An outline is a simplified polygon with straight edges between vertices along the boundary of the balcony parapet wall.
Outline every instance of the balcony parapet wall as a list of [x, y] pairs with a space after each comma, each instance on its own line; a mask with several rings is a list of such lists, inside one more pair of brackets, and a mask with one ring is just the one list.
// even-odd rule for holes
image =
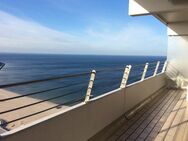
[[147, 98], [153, 95], [157, 91], [161, 88], [165, 86], [166, 83], [165, 78], [166, 77], [164, 73], [162, 73], [148, 78], [142, 81], [139, 81], [130, 85], [125, 88], [121, 88], [92, 99], [88, 103], [83, 102], [66, 110], [49, 116], [34, 122], [28, 125], [26, 125], [2, 134], [0, 138], [3, 141], [19, 141], [21, 140], [34, 141], [32, 140], [39, 141], [43, 140], [48, 141], [59, 141], [57, 140], [82, 141], [87, 140], [103, 129], [105, 127], [117, 119], [128, 111], [133, 108]]

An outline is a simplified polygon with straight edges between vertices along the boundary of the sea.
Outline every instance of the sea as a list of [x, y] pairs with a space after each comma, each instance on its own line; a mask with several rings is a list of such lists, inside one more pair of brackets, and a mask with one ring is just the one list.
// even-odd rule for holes
[[[140, 80], [146, 62], [150, 64], [148, 70], [146, 77], [148, 77], [152, 75], [154, 71], [157, 61], [161, 62], [158, 73], [160, 73], [162, 69], [164, 61], [166, 60], [166, 56], [124, 56], [90, 55], [61, 55], [39, 54], [10, 54], [2, 53], [0, 56], [0, 62], [6, 63], [4, 67], [0, 72], [0, 86], [8, 84], [24, 82], [36, 80], [40, 80], [55, 77], [61, 77], [62, 79], [41, 82], [29, 84], [15, 86], [9, 87], [4, 88], [5, 90], [18, 93], [20, 95], [25, 95], [30, 94], [30, 97], [37, 98], [43, 100], [50, 98], [52, 102], [60, 103], [64, 102], [65, 103], [71, 104], [75, 102], [82, 101], [84, 98], [86, 93], [90, 75], [84, 75], [73, 77], [63, 77], [69, 75], [80, 74], [90, 72], [93, 70], [97, 71], [93, 89], [92, 90], [92, 98], [116, 89], [120, 86], [124, 70], [127, 65], [133, 65], [129, 77], [128, 84], [130, 84]], [[56, 97], [59, 96], [59, 98], [55, 99], [52, 97]]]

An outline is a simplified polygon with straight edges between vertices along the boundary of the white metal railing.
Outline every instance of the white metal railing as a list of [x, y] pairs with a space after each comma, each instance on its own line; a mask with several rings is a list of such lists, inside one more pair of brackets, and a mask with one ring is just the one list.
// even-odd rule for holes
[[[140, 65], [128, 65], [124, 68], [117, 68], [100, 70], [96, 71], [97, 70], [92, 70], [92, 73], [88, 72], [84, 73], [67, 75], [63, 76], [54, 77], [45, 79], [28, 81], [24, 82], [14, 83], [10, 84], [0, 85], [0, 89], [5, 89], [11, 87], [15, 87], [24, 85], [28, 85], [45, 82], [57, 80], [71, 79], [71, 84], [70, 84], [63, 86], [57, 86], [54, 88], [47, 88], [46, 90], [42, 90], [29, 93], [16, 96], [2, 99], [0, 99], [0, 102], [5, 102], [21, 98], [28, 96], [40, 95], [44, 94], [43, 95], [47, 92], [49, 92], [65, 88], [69, 88], [72, 90], [68, 92], [66, 92], [66, 91], [59, 95], [48, 98], [43, 99], [31, 104], [27, 104], [19, 107], [15, 107], [15, 108], [3, 111], [0, 112], [0, 115], [3, 114], [16, 111], [24, 108], [36, 105], [41, 103], [50, 101], [65, 97], [65, 96], [76, 95], [80, 93], [82, 91], [87, 87], [86, 94], [82, 95], [80, 96], [82, 97], [77, 97], [80, 99], [75, 99], [75, 97], [69, 101], [60, 103], [60, 104], [51, 107], [41, 111], [38, 111], [34, 113], [15, 119], [11, 121], [8, 121], [5, 123], [0, 124], [1, 127], [5, 126], [11, 123], [33, 116], [52, 109], [57, 108], [63, 105], [67, 105], [75, 103], [83, 102], [83, 101], [87, 104], [92, 96], [92, 92], [93, 88], [96, 84], [94, 84], [94, 83], [96, 79], [96, 74], [101, 73], [99, 72], [114, 71], [122, 71], [124, 70], [121, 82], [119, 86], [122, 89], [127, 87], [128, 81], [131, 77], [131, 72], [133, 72], [135, 66], [141, 68], [141, 77], [135, 76], [137, 80], [135, 81], [143, 81], [147, 77], [147, 73], [149, 69], [150, 66], [155, 65], [151, 68], [154, 68], [154, 71], [151, 76], [156, 76], [158, 72], [160, 64], [161, 65], [163, 65], [160, 73], [164, 73], [166, 69], [167, 63], [167, 61], [163, 62], [165, 63], [163, 64], [158, 61], [157, 63], [148, 63]], [[85, 82], [77, 82], [79, 83], [74, 82], [71, 78], [86, 77], [88, 77], [90, 74], [90, 79], [88, 84], [88, 80]], [[74, 86], [79, 86], [79, 89], [74, 88]], [[108, 87], [112, 87], [109, 84]], [[75, 83], [73, 85], [72, 81], [73, 82]], [[103, 87], [103, 82], [102, 85]], [[84, 84], [85, 86], [82, 85]]]
[[[90, 100], [92, 89], [93, 87], [96, 74], [96, 72], [94, 69], [91, 74], [90, 80], [86, 95], [85, 102], [86, 103]], [[129, 75], [131, 71], [132, 66], [131, 65], [127, 65], [125, 69], [124, 70], [123, 76], [122, 79], [120, 86], [120, 88], [125, 88], [127, 84], [129, 77]], [[148, 72], [149, 63], [146, 63], [142, 73], [142, 76], [140, 81], [142, 81], [146, 78], [147, 70]], [[159, 69], [160, 63], [160, 61], [157, 61], [153, 75], [153, 77], [157, 75]], [[166, 70], [167, 65], [167, 61], [165, 61], [162, 67], [162, 69], [161, 73], [164, 73]]]

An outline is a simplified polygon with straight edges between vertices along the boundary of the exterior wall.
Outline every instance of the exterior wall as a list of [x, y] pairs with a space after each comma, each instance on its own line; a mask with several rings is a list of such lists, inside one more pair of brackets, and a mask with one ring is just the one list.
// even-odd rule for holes
[[175, 23], [173, 24], [169, 24], [169, 28], [168, 33], [169, 37], [168, 38], [168, 50], [167, 59], [169, 62], [169, 64], [167, 68], [167, 72], [175, 77], [179, 73], [185, 77], [187, 80], [188, 78], [188, 41], [188, 23]]
[[100, 131], [105, 127], [114, 121], [126, 112], [135, 106], [161, 88], [165, 85], [165, 74], [161, 74], [154, 77], [152, 77], [143, 81], [130, 85], [125, 89], [118, 89], [109, 93], [103, 95], [92, 100], [88, 104], [82, 103], [73, 107], [69, 110], [65, 111], [66, 112], [57, 113], [30, 125], [27, 125], [11, 131], [1, 134], [0, 140], [5, 141], [44, 141], [42, 140], [49, 141], [84, 141], [90, 138]]

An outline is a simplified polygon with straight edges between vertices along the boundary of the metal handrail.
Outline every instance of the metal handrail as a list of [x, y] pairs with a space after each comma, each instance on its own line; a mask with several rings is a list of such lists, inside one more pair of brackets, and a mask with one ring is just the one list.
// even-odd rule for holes
[[[84, 76], [91, 74], [87, 72], [86, 73], [82, 73], [76, 74], [66, 75], [58, 77], [53, 77], [45, 79], [35, 80], [28, 81], [24, 82], [14, 83], [10, 84], [0, 85], [0, 88], [6, 88], [16, 86], [31, 84], [35, 83], [44, 82], [46, 81], [57, 80], [61, 79], [70, 78]], [[70, 87], [74, 85], [75, 84], [71, 84], [67, 86], [58, 87], [50, 89], [40, 91], [32, 93], [26, 94], [19, 96], [9, 98], [5, 99], [0, 99], [0, 102], [3, 101], [9, 100], [17, 98], [21, 98], [21, 97], [33, 95], [46, 92], [55, 90], [67, 87]], [[96, 71], [96, 72], [111, 71], [124, 70], [121, 68], [116, 68], [114, 69], [105, 69]], [[135, 65], [132, 67], [144, 66], [144, 64], [140, 64], [139, 65]], [[148, 68], [150, 69], [150, 72], [154, 70], [155, 67], [150, 68], [152, 67]], [[153, 65], [154, 63], [156, 64], [158, 63], [154, 62], [153, 61]], [[149, 65], [152, 63], [148, 64]], [[147, 71], [146, 69], [146, 71], [145, 74]], [[142, 79], [144, 79], [143, 77]]]
[[[16, 121], [30, 117], [47, 111], [58, 107], [63, 105], [70, 104], [74, 104], [81, 101], [85, 99], [85, 103], [89, 102], [91, 95], [93, 87], [94, 88], [98, 87], [99, 84], [102, 84], [100, 83], [95, 83], [94, 85], [95, 77], [96, 73], [112, 71], [121, 71], [125, 69], [124, 73], [120, 87], [123, 88], [125, 88], [128, 80], [131, 81], [138, 81], [142, 80], [142, 78], [143, 72], [132, 76], [129, 74], [131, 70], [131, 66], [129, 65], [128, 64], [126, 68], [122, 68], [106, 69], [96, 71], [94, 70], [91, 72], [81, 73], [77, 74], [63, 75], [65, 76], [46, 78], [48, 79], [33, 80], [24, 82], [14, 83], [10, 84], [0, 85], [0, 88], [6, 88], [16, 86], [31, 84], [36, 83], [62, 79], [78, 77], [83, 76], [89, 76], [90, 74], [90, 79], [89, 83], [88, 88], [84, 87], [84, 86], [77, 90], [69, 92], [49, 98], [32, 103], [8, 110], [4, 111], [1, 111], [0, 114], [3, 114], [8, 113], [14, 111], [32, 106], [38, 104], [48, 101], [61, 98], [66, 96], [76, 94], [81, 91], [85, 88], [87, 91], [86, 96], [79, 99], [74, 99], [70, 101], [62, 103], [52, 107], [48, 108], [44, 110], [39, 111], [26, 116], [20, 117], [22, 118], [15, 119], [4, 124], [6, 124], [6, 125]], [[86, 83], [80, 83], [68, 84], [64, 86], [61, 86], [45, 90], [43, 90], [35, 92], [22, 95], [8, 98], [2, 99], [0, 99], [0, 102], [3, 102], [9, 100], [13, 100], [15, 99], [33, 95], [40, 94], [51, 91], [59, 89], [71, 87], [88, 84], [88, 82]], [[133, 65], [133, 69], [135, 68], [144, 67], [141, 69], [145, 70], [144, 69], [145, 64], [140, 64], [138, 65]], [[160, 67], [154, 66], [156, 67], [151, 67], [152, 70], [150, 71], [154, 71], [155, 70], [157, 74]], [[144, 80], [147, 72], [147, 71], [148, 70], [144, 71]], [[113, 82], [115, 83], [115, 79], [112, 80], [114, 81], [109, 82], [109, 83]], [[153, 64], [157, 64], [157, 62], [153, 62]], [[147, 65], [151, 65], [151, 63], [150, 63]], [[106, 83], [107, 84], [108, 84], [108, 82]]]
[[3, 114], [14, 111], [21, 109], [22, 109], [32, 106], [42, 103], [56, 99], [64, 97], [69, 95], [78, 94], [76, 93], [84, 89], [84, 87], [83, 87], [81, 88], [78, 90], [77, 90], [63, 94], [50, 98], [36, 102], [22, 106], [14, 108], [9, 110], [2, 111], [1, 110], [0, 115]]
[[65, 79], [69, 78], [73, 78], [82, 76], [86, 76], [90, 74], [91, 73], [87, 72], [85, 73], [73, 74], [61, 76], [54, 77], [43, 79], [34, 80], [22, 82], [14, 83], [7, 84], [1, 85], [0, 84], [0, 88], [14, 87], [15, 86], [26, 85], [30, 84], [43, 82], [55, 80]]
[[51, 89], [43, 90], [31, 93], [21, 95], [8, 98], [0, 99], [0, 102], [12, 100], [24, 97], [29, 96], [37, 95], [44, 94], [46, 93], [44, 92], [48, 92], [61, 89], [66, 88], [68, 88], [74, 86], [84, 85], [85, 84], [86, 86], [87, 82], [83, 82], [85, 83], [81, 82], [83, 83], [78, 82], [80, 83], [69, 84], [64, 86], [52, 88]]
[[[27, 85], [30, 84], [43, 82], [57, 80], [71, 78], [83, 76], [86, 76], [90, 74], [90, 72], [83, 72], [85, 73], [71, 74], [70, 74], [62, 76], [58, 76], [44, 79], [33, 80], [29, 81], [22, 82], [12, 83], [8, 84], [0, 85], [0, 88], [5, 88], [17, 86], [23, 85]], [[123, 66], [122, 68], [105, 69], [96, 70], [97, 73], [111, 71], [117, 71], [124, 70]], [[133, 68], [143, 66], [146, 64], [140, 64], [136, 65], [136, 64], [132, 66]], [[148, 64], [150, 64], [150, 65], [155, 63], [157, 62], [152, 62]]]
[[119, 71], [124, 70], [123, 66], [122, 68], [118, 68], [108, 69], [104, 69], [96, 70], [97, 73], [104, 72], [108, 72]]
[[43, 113], [50, 110], [57, 108], [64, 105], [68, 105], [78, 102], [82, 101], [84, 98], [83, 96], [82, 98], [78, 99], [76, 99], [66, 102], [59, 104], [55, 106], [53, 106], [44, 110], [39, 111], [32, 114], [21, 117], [10, 121], [8, 121], [5, 123], [1, 124], [2, 127], [14, 122], [24, 119], [37, 115], [41, 113]]
[[119, 78], [115, 78], [117, 79], [113, 79], [112, 81], [104, 82], [106, 83], [102, 82], [100, 82], [96, 83], [95, 81], [95, 85], [92, 87], [96, 88], [100, 87], [104, 87], [105, 86], [100, 84], [104, 84], [108, 86], [109, 88], [108, 84], [114, 83], [118, 81], [120, 81], [120, 79]]

